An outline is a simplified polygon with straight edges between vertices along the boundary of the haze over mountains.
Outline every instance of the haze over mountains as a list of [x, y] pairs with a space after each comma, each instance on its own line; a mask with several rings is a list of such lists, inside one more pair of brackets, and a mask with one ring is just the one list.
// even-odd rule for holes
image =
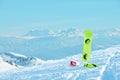
[[[81, 53], [82, 52], [83, 40], [83, 31], [79, 29], [71, 28], [72, 29], [60, 30], [34, 30], [30, 31], [22, 36], [10, 36], [0, 37], [0, 52], [14, 52], [28, 56], [34, 56], [43, 59], [47, 60], [52, 59], [58, 59], [73, 55], [77, 53]], [[118, 28], [114, 29], [111, 29], [107, 31], [102, 30], [94, 31], [93, 44], [93, 45], [92, 49], [94, 50], [101, 49], [105, 49], [103, 48], [108, 47], [119, 44], [120, 37], [119, 39], [119, 37], [120, 29]]]

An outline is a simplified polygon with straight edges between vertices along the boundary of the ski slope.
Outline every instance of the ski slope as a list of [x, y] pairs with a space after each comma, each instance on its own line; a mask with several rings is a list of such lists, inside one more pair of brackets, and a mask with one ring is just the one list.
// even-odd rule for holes
[[[120, 80], [120, 46], [118, 45], [119, 46], [114, 46], [109, 48], [93, 51], [92, 52], [91, 59], [89, 63], [93, 63], [98, 64], [98, 66], [97, 68], [93, 68], [91, 69], [83, 67], [83, 63], [81, 61], [81, 54], [79, 54], [67, 57], [63, 59], [54, 60], [50, 60], [42, 61], [41, 64], [40, 64], [29, 66], [24, 65], [13, 70], [12, 68], [10, 71], [0, 73], [0, 80]], [[74, 67], [70, 66], [70, 61], [72, 60], [77, 62], [77, 66]], [[16, 60], [20, 59], [21, 58], [17, 58]], [[18, 65], [20, 64], [14, 63]], [[24, 57], [23, 55], [22, 57]], [[1, 58], [3, 58], [2, 56]], [[35, 64], [35, 62], [33, 63]]]

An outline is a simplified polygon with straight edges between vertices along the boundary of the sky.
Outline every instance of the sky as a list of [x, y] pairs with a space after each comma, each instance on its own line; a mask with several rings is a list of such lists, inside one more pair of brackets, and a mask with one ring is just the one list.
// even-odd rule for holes
[[21, 35], [31, 30], [50, 29], [65, 29], [73, 27], [73, 28], [88, 29], [106, 29], [114, 27], [120, 27], [120, 0], [0, 0], [0, 35]]

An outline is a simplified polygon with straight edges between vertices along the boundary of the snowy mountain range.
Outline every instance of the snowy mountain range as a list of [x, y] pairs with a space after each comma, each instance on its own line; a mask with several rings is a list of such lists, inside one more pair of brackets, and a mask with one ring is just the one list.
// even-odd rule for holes
[[[27, 33], [22, 36], [8, 36], [0, 37], [0, 52], [12, 52], [19, 53], [23, 55], [25, 54], [27, 56], [34, 56], [45, 60], [54, 59], [60, 59], [64, 57], [71, 56], [77, 53], [81, 53], [82, 49], [83, 41], [83, 31], [79, 29], [77, 29], [71, 28], [73, 29], [63, 30], [33, 30]], [[93, 50], [101, 49], [105, 49], [106, 47], [110, 47], [116, 45], [118, 45], [120, 40], [119, 36], [120, 32], [120, 29], [118, 28], [114, 29], [112, 29], [104, 31], [105, 30], [102, 30], [94, 31], [93, 46]], [[46, 56], [47, 55], [49, 56]]]
[[[24, 54], [28, 56], [34, 56], [44, 59], [56, 59], [60, 58], [65, 57], [68, 55], [72, 55], [79, 52], [80, 47], [81, 48], [80, 44], [83, 43], [79, 41], [82, 41], [82, 37], [80, 36], [81, 32], [75, 29], [70, 29], [70, 30], [54, 32], [46, 30], [40, 31], [37, 30], [31, 31], [26, 34], [22, 36], [18, 36], [16, 37], [17, 36], [11, 37], [12, 36], [4, 37], [0, 37], [0, 52], [11, 52], [11, 51], [13, 52], [20, 53], [24, 55]], [[55, 55], [51, 56], [51, 53]], [[65, 54], [65, 53], [69, 53], [70, 54]], [[73, 51], [75, 50], [76, 52]], [[59, 54], [60, 56], [57, 55]], [[45, 56], [48, 55], [47, 57]], [[54, 33], [56, 34], [53, 34]], [[78, 33], [80, 34], [77, 34]], [[75, 36], [72, 36], [73, 35]], [[77, 42], [74, 42], [75, 41]], [[54, 53], [55, 52], [57, 53]]]

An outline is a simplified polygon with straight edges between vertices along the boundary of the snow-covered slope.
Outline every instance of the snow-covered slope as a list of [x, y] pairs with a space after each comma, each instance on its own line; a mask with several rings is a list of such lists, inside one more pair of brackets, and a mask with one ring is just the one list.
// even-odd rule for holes
[[7, 52], [9, 53], [0, 53], [1, 59], [5, 62], [11, 64], [9, 65], [13, 65], [17, 67], [22, 66], [33, 66], [38, 64], [42, 64], [43, 61], [42, 60], [35, 57], [26, 57], [26, 56], [15, 53], [11, 52]]
[[[92, 51], [91, 55], [91, 59], [89, 63], [93, 63], [98, 64], [98, 66], [97, 68], [93, 68], [91, 69], [83, 67], [83, 63], [81, 61], [81, 54], [79, 54], [64, 58], [65, 59], [55, 60], [51, 60], [45, 61], [41, 64], [36, 66], [30, 67], [26, 67], [15, 70], [12, 71], [8, 73], [4, 73], [0, 74], [0, 79], [3, 80], [9, 79], [12, 80], [120, 80], [120, 46], [113, 46], [115, 47], [106, 48], [108, 49]], [[74, 67], [70, 66], [70, 61], [72, 60], [77, 62], [77, 66]]]
[[15, 69], [16, 67], [15, 66], [3, 61], [1, 57], [0, 58], [0, 72], [3, 72]]

